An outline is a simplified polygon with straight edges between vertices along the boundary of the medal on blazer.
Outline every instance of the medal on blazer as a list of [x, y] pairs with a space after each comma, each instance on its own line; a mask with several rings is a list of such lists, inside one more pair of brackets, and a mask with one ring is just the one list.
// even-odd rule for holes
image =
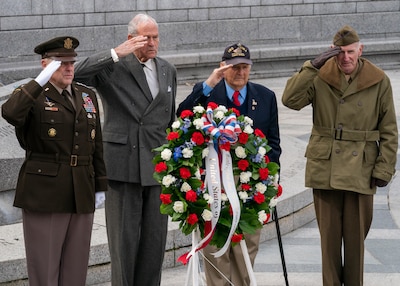
[[84, 102], [83, 106], [86, 112], [89, 113], [96, 113], [96, 109], [94, 105], [92, 100], [87, 93], [82, 93], [82, 98]]
[[56, 129], [52, 128], [51, 127], [48, 131], [49, 138], [50, 137], [54, 137], [58, 134], [57, 133]]

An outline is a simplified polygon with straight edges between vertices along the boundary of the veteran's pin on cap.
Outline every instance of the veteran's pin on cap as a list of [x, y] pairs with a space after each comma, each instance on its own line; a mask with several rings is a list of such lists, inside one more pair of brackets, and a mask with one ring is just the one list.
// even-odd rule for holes
[[41, 55], [43, 59], [44, 58], [57, 57], [55, 58], [63, 57], [72, 58], [67, 60], [75, 61], [77, 54], [74, 49], [79, 46], [79, 42], [76, 38], [68, 36], [58, 37], [42, 43], [35, 47], [34, 52]]
[[346, 46], [360, 41], [359, 37], [356, 31], [351, 27], [347, 25], [345, 25], [336, 33], [333, 39], [333, 45], [338, 46]]
[[250, 58], [250, 53], [249, 49], [245, 46], [239, 43], [238, 43], [227, 47], [224, 52], [222, 59], [222, 61], [225, 61], [227, 65], [231, 64], [234, 65], [242, 63], [252, 65], [252, 62]]

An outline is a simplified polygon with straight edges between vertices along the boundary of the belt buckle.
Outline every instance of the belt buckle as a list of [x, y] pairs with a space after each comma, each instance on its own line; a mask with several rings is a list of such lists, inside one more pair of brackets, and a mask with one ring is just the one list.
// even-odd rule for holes
[[79, 156], [75, 155], [71, 155], [70, 162], [70, 166], [74, 167], [77, 166], [78, 159], [76, 158]]
[[338, 140], [342, 140], [342, 137], [343, 129], [335, 129], [335, 135], [334, 137], [336, 137], [333, 139]]

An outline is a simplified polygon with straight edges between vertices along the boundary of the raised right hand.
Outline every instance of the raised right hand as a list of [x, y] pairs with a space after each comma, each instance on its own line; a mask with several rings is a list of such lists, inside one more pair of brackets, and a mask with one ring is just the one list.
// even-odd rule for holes
[[61, 65], [61, 61], [53, 60], [47, 65], [35, 79], [35, 80], [39, 85], [43, 87], [50, 79], [53, 74]]
[[214, 69], [210, 76], [208, 78], [205, 82], [207, 85], [213, 88], [219, 82], [224, 78], [224, 72], [228, 69], [232, 67], [233, 65], [229, 64], [231, 65], [225, 65], [221, 66], [218, 68]]
[[311, 63], [315, 68], [320, 69], [325, 63], [328, 59], [339, 54], [341, 51], [341, 50], [340, 46], [334, 46], [334, 47], [327, 50], [322, 53], [312, 60]]
[[135, 36], [137, 37], [132, 37], [127, 40], [118, 46], [114, 49], [119, 58], [124, 57], [132, 53], [136, 50], [143, 47], [147, 42], [147, 37], [143, 36]]

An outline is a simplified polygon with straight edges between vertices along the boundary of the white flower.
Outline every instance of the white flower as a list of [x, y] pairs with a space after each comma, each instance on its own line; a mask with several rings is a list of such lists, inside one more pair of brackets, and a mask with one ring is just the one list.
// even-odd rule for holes
[[178, 120], [174, 121], [172, 124], [172, 128], [174, 129], [178, 129], [181, 125], [180, 121]]
[[207, 221], [211, 221], [212, 217], [212, 212], [210, 210], [206, 209], [204, 209], [201, 215], [204, 220]]
[[255, 131], [253, 129], [250, 125], [246, 125], [243, 131], [244, 133], [251, 134]]
[[238, 158], [243, 159], [247, 157], [246, 153], [245, 148], [241, 147], [243, 146], [239, 146], [235, 149], [235, 153]]
[[250, 117], [246, 116], [244, 117], [244, 121], [247, 125], [248, 124], [252, 126], [253, 125], [253, 121]]
[[191, 158], [193, 155], [193, 150], [189, 148], [185, 147], [187, 148], [185, 148], [182, 150], [182, 154], [184, 158]]
[[172, 151], [169, 149], [168, 148], [164, 149], [161, 153], [161, 158], [166, 161], [169, 161], [171, 159], [172, 155]]
[[221, 196], [221, 201], [225, 202], [228, 201], [228, 197], [227, 197], [226, 193], [222, 193]]
[[208, 148], [204, 148], [202, 151], [202, 157], [203, 159], [208, 156], [209, 152], [209, 149]]
[[194, 113], [199, 113], [201, 114], [205, 112], [205, 111], [204, 107], [199, 105], [200, 106], [195, 106], [193, 109]]
[[264, 221], [265, 222], [267, 218], [267, 214], [266, 214], [265, 210], [262, 210], [258, 212], [258, 219], [262, 225], [263, 223], [264, 225]]
[[214, 118], [219, 119], [223, 119], [225, 116], [225, 112], [221, 111], [219, 111], [217, 110], [214, 115]]
[[247, 172], [241, 172], [240, 175], [240, 181], [241, 183], [245, 183], [249, 182], [252, 175], [253, 174], [249, 171], [245, 171]]
[[199, 118], [198, 118], [194, 120], [193, 123], [193, 124], [197, 130], [203, 129], [202, 128], [204, 125], [203, 119]]
[[167, 176], [164, 176], [162, 180], [162, 184], [167, 187], [168, 187], [177, 180], [176, 179], [174, 176], [170, 175], [165, 175]]
[[214, 110], [218, 112], [219, 112], [219, 111], [225, 114], [228, 110], [224, 105], [220, 105]]
[[255, 186], [257, 192], [261, 192], [259, 193], [264, 194], [267, 189], [267, 186], [261, 182], [258, 182]]
[[203, 196], [203, 197], [207, 202], [207, 203], [211, 205], [214, 201], [213, 197], [211, 196], [207, 193], [206, 192]]
[[266, 149], [264, 147], [260, 146], [258, 149], [258, 154], [262, 155], [260, 156], [265, 156], [266, 152]]
[[201, 178], [200, 169], [198, 168], [195, 173], [196, 174], [194, 174], [196, 178], [200, 180]]
[[180, 190], [182, 192], [186, 192], [192, 189], [190, 185], [186, 182], [184, 182], [181, 187]]
[[178, 213], [183, 213], [184, 211], [184, 205], [182, 201], [175, 201], [173, 206], [173, 210]]
[[241, 191], [237, 194], [239, 194], [239, 198], [244, 201], [246, 201], [248, 198], [248, 193], [244, 191]]
[[278, 199], [276, 198], [271, 198], [269, 205], [271, 207], [275, 207], [277, 205]]

